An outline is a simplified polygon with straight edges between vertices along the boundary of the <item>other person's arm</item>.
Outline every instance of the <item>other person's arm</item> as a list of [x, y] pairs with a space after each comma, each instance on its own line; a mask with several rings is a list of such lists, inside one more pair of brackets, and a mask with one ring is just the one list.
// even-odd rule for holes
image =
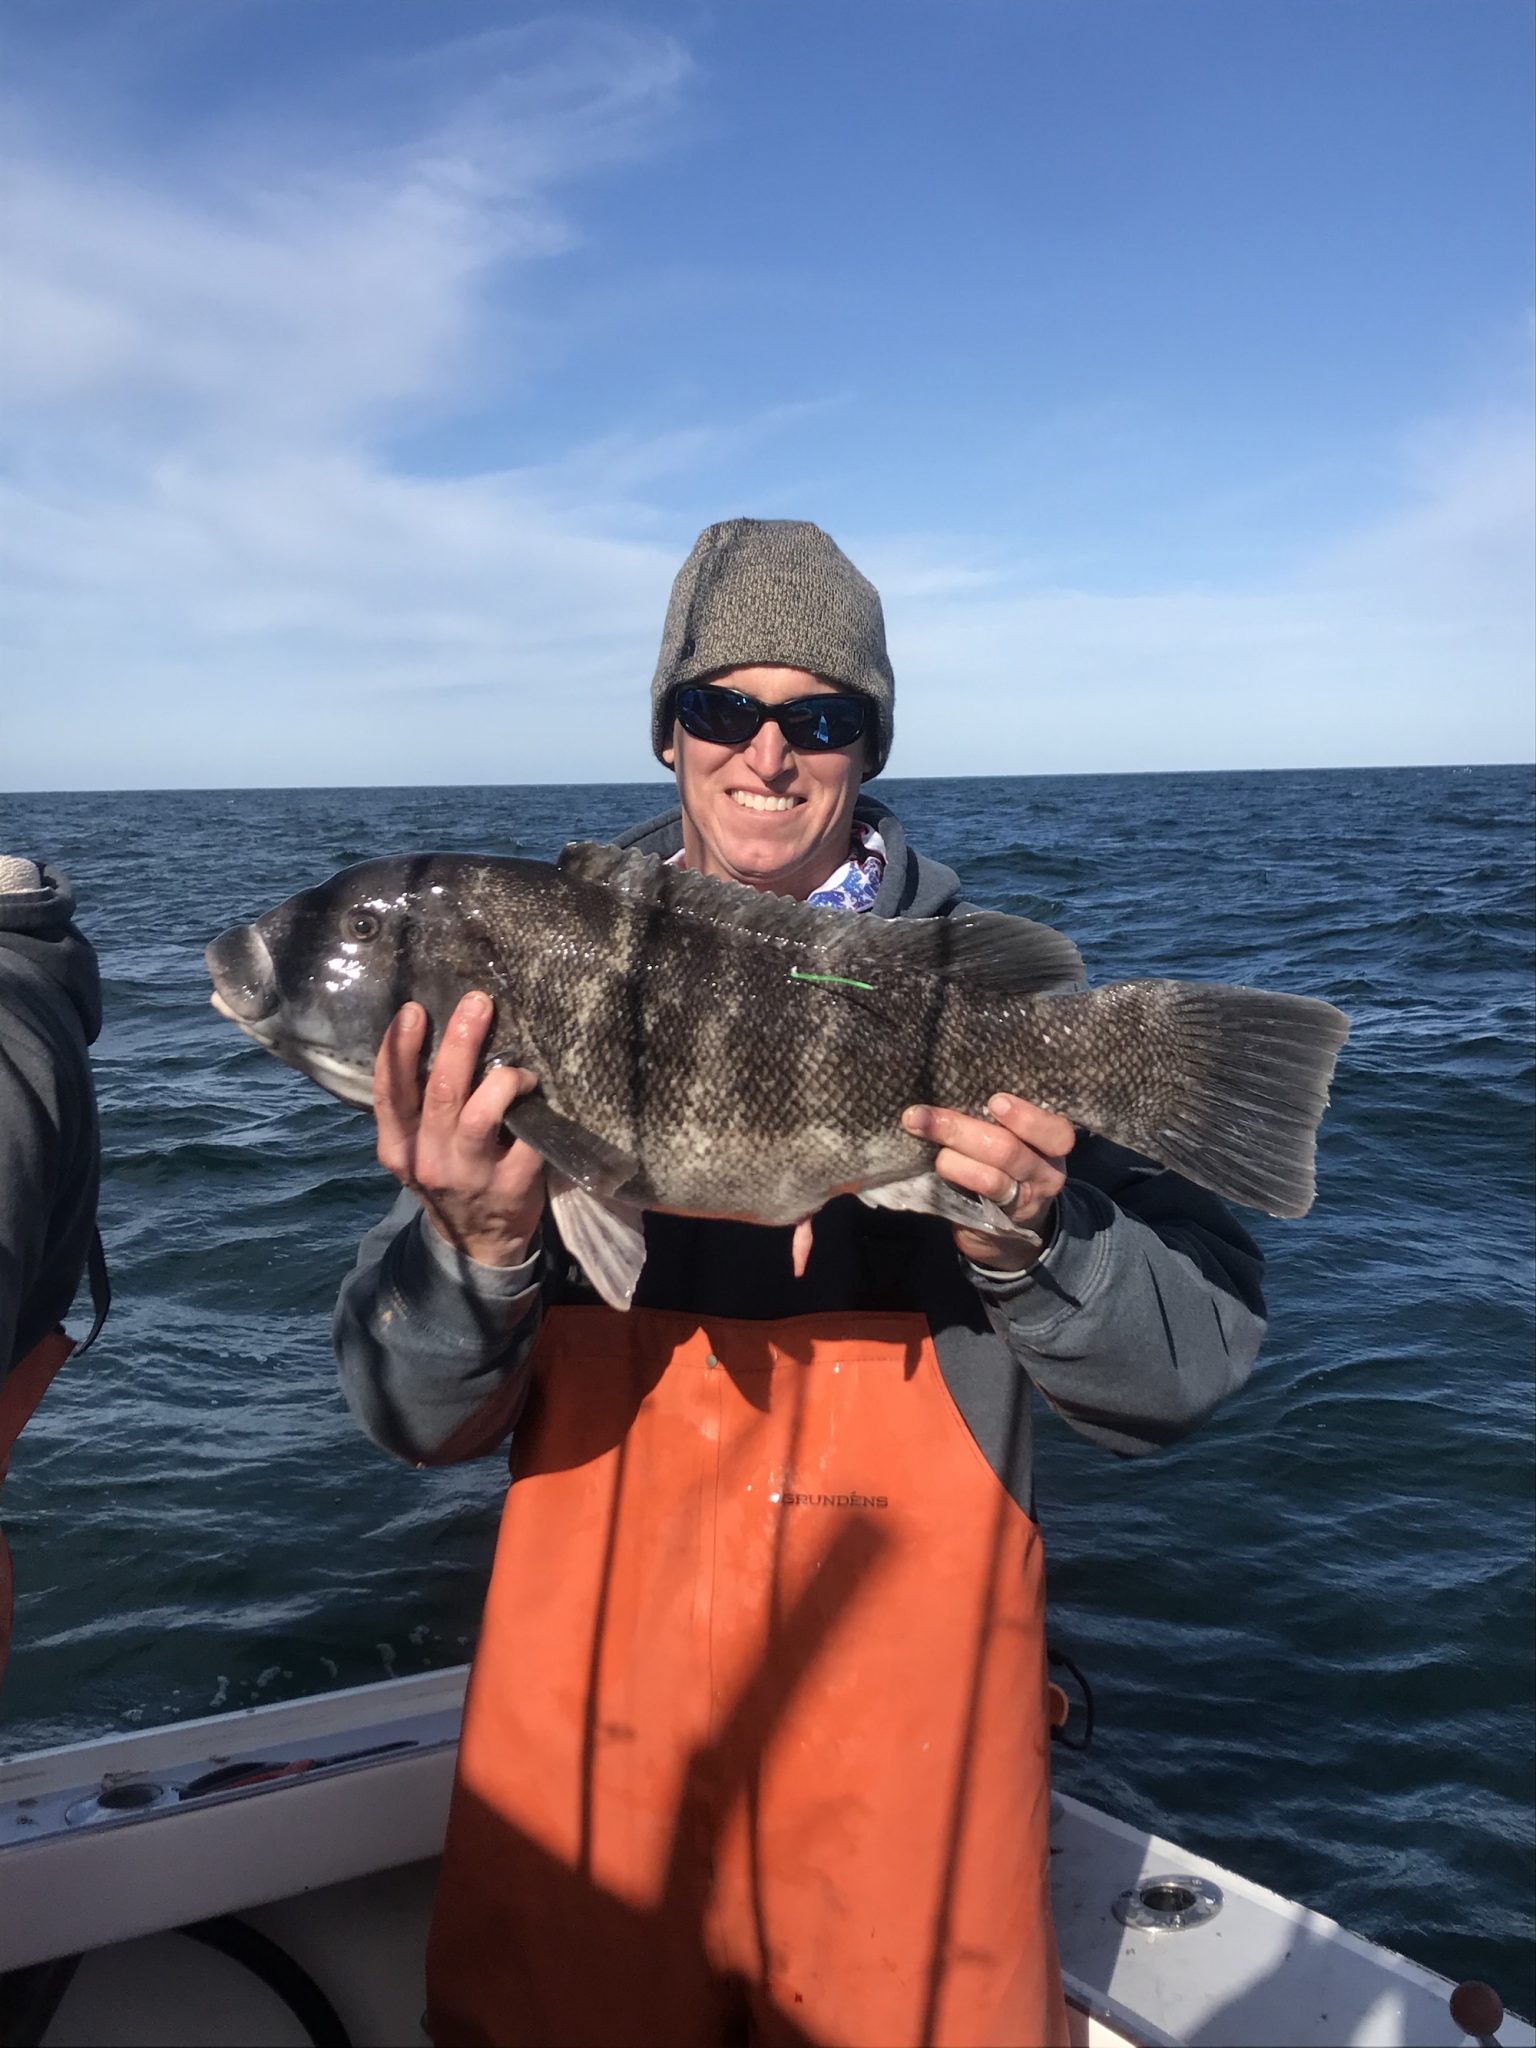
[[51, 1076], [41, 1060], [23, 1065], [20, 1028], [0, 1016], [0, 1380], [23, 1349], [21, 1339], [22, 1305], [34, 1286], [44, 1258], [60, 1144], [57, 1119], [51, 1114], [48, 1087]]

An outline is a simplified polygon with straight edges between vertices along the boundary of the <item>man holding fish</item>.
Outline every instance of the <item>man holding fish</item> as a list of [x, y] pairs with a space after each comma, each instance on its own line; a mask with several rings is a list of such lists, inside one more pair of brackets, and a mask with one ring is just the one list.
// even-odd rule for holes
[[[860, 791], [890, 751], [894, 693], [878, 594], [822, 531], [803, 522], [732, 520], [704, 532], [674, 584], [652, 696], [654, 751], [676, 773], [679, 805], [609, 848], [568, 849], [558, 877], [519, 862], [517, 930], [547, 915], [540, 974], [446, 999], [397, 972], [371, 1085], [380, 1158], [406, 1189], [342, 1288], [335, 1333], [346, 1398], [377, 1443], [421, 1465], [482, 1455], [512, 1432], [511, 1486], [470, 1691], [429, 1966], [433, 2038], [474, 2043], [1064, 2043], [1066, 2024], [1050, 1918], [1044, 1580], [1029, 1468], [1032, 1387], [1084, 1436], [1135, 1455], [1182, 1437], [1246, 1377], [1263, 1333], [1260, 1254], [1219, 1200], [1166, 1162], [1284, 1213], [1310, 1200], [1311, 1139], [1343, 1022], [1322, 1005], [1162, 982], [1079, 994], [1080, 961], [1060, 935], [963, 905], [955, 875], [909, 848], [898, 818]], [[422, 962], [450, 945], [422, 937], [459, 871], [436, 855], [394, 893], [361, 868], [209, 948], [222, 1010], [348, 1100], [371, 1092], [340, 1055], [269, 1036], [284, 948], [318, 919], [336, 953], [305, 980], [343, 1002], [409, 900]], [[481, 909], [470, 878], [454, 931], [494, 955], [501, 912]], [[1225, 1071], [1235, 1035], [1261, 1045], [1253, 1073]]]

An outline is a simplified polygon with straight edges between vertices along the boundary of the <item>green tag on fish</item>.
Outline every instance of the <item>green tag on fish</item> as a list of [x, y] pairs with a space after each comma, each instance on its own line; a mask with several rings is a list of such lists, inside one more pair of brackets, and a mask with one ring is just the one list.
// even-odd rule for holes
[[803, 972], [797, 968], [791, 968], [789, 975], [790, 979], [804, 982], [821, 983], [853, 987], [873, 992], [874, 985], [867, 982], [834, 975]]

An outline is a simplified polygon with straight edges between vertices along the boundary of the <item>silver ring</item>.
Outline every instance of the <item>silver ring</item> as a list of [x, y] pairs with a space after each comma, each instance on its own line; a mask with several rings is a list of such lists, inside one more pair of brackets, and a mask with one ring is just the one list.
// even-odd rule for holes
[[1017, 1178], [1013, 1178], [1011, 1192], [999, 1205], [1004, 1211], [1010, 1215], [1019, 1198], [1021, 1191], [1021, 1183]]

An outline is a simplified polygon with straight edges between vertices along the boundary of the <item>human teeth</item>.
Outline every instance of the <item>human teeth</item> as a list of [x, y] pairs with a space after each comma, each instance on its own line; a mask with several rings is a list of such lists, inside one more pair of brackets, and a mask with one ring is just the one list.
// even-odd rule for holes
[[738, 805], [756, 811], [786, 811], [795, 807], [797, 799], [790, 797], [776, 797], [734, 790], [729, 793]]

